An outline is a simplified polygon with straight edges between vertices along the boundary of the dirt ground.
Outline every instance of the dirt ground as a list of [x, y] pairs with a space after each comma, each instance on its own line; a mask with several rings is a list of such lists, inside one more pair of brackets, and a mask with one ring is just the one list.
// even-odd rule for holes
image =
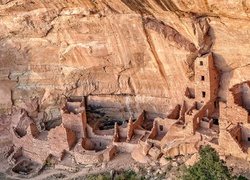
[[[128, 154], [123, 153], [115, 156], [110, 162], [97, 164], [93, 165], [80, 165], [79, 171], [71, 172], [70, 172], [66, 170], [62, 170], [56, 169], [52, 167], [45, 170], [41, 173], [34, 177], [28, 179], [33, 180], [45, 180], [62, 179], [69, 180], [80, 179], [77, 177], [82, 177], [86, 175], [102, 173], [103, 172], [108, 172], [114, 170], [116, 171], [121, 170], [127, 170], [134, 169], [134, 167], [139, 165], [133, 159], [130, 154]], [[11, 171], [8, 165], [7, 161], [4, 161], [0, 162], [0, 179], [3, 180], [14, 180], [27, 179], [27, 176], [23, 176], [12, 172]]]

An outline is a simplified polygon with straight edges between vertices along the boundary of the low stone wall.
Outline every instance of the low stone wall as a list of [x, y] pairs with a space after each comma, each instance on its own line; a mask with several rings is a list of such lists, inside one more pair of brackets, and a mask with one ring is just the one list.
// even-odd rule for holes
[[207, 128], [205, 129], [210, 129], [213, 125], [213, 120], [211, 120], [213, 119], [209, 120], [209, 122], [205, 121], [201, 120], [203, 121], [200, 121], [200, 127]]
[[99, 152], [101, 153], [94, 153], [96, 152], [89, 153], [85, 153], [81, 154], [83, 153], [74, 152], [73, 154], [78, 165], [79, 164], [94, 164], [103, 162], [104, 159], [103, 154], [104, 153]]
[[98, 163], [107, 162], [111, 160], [113, 158], [117, 151], [117, 147], [113, 145], [111, 145], [111, 146], [104, 150], [99, 152], [91, 151], [86, 151], [81, 153], [79, 152], [73, 152], [73, 154], [75, 157], [76, 162], [79, 164], [94, 164]]
[[115, 142], [112, 144], [116, 145], [119, 152], [131, 153], [134, 149], [138, 147], [138, 144], [132, 144], [125, 142]]

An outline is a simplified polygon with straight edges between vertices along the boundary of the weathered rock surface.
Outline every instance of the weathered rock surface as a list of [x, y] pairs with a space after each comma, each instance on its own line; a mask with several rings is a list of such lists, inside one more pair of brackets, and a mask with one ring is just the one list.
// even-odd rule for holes
[[[153, 0], [85, 0], [81, 1], [73, 0], [54, 0], [53, 2], [45, 0], [15, 0], [9, 1], [0, 1], [0, 106], [0, 112], [10, 114], [14, 107], [23, 107], [22, 102], [38, 99], [39, 113], [44, 110], [48, 121], [60, 118], [59, 106], [61, 107], [66, 97], [77, 96], [88, 96], [88, 103], [94, 108], [106, 113], [108, 117], [120, 119], [127, 118], [140, 112], [145, 109], [148, 117], [164, 116], [173, 110], [177, 103], [182, 103], [186, 86], [193, 87], [193, 61], [198, 57], [209, 52], [213, 52], [215, 63], [221, 74], [221, 78], [219, 95], [223, 100], [227, 100], [228, 88], [249, 80], [249, 51], [250, 45], [248, 41], [250, 34], [249, 8], [250, 4], [245, 1], [219, 1], [211, 0], [207, 1]], [[8, 146], [10, 138], [6, 135], [6, 140], [0, 141], [0, 147]], [[7, 122], [6, 129], [1, 129], [1, 134], [7, 134], [9, 126]], [[9, 121], [1, 119], [1, 123]]]

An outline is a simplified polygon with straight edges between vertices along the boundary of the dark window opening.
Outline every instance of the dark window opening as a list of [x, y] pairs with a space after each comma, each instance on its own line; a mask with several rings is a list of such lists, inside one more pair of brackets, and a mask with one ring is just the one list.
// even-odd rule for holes
[[238, 136], [236, 136], [236, 140], [238, 141]]
[[214, 101], [214, 108], [217, 108], [217, 103], [218, 102]]
[[200, 65], [203, 66], [203, 61], [200, 61]]
[[206, 92], [202, 91], [202, 97], [204, 98], [206, 96]]
[[163, 125], [160, 125], [159, 127], [160, 131], [163, 131]]
[[205, 77], [203, 76], [201, 76], [201, 80], [204, 81], [205, 79]]
[[248, 141], [250, 141], [250, 137], [248, 137]]
[[213, 119], [213, 124], [215, 125], [219, 125], [219, 123], [218, 119]]

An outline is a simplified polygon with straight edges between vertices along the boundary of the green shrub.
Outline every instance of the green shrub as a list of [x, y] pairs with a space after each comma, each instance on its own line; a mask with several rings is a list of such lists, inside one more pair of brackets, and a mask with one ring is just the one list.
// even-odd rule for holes
[[219, 157], [216, 151], [208, 145], [206, 147], [202, 149], [199, 153], [200, 155], [200, 159], [194, 166], [187, 169], [183, 176], [183, 179], [186, 180], [225, 180], [232, 179], [228, 169], [226, 165], [225, 167], [225, 162], [219, 159]]
[[238, 176], [237, 180], [247, 180], [249, 179], [241, 175], [239, 176]]
[[130, 170], [131, 171], [125, 171], [119, 172], [115, 178], [115, 180], [141, 180], [142, 178], [138, 176], [137, 175], [134, 171]]
[[169, 161], [173, 160], [172, 159], [172, 157], [166, 157], [165, 159]]
[[[131, 171], [124, 171], [116, 172], [115, 179], [116, 180], [144, 180], [145, 178], [136, 174], [134, 171], [130, 170]], [[100, 174], [92, 175], [88, 175], [84, 178], [87, 180], [109, 180], [111, 179], [110, 174], [111, 173], [102, 173]]]
[[110, 176], [109, 173], [102, 173], [102, 174], [88, 175], [84, 178], [87, 180], [110, 180]]

